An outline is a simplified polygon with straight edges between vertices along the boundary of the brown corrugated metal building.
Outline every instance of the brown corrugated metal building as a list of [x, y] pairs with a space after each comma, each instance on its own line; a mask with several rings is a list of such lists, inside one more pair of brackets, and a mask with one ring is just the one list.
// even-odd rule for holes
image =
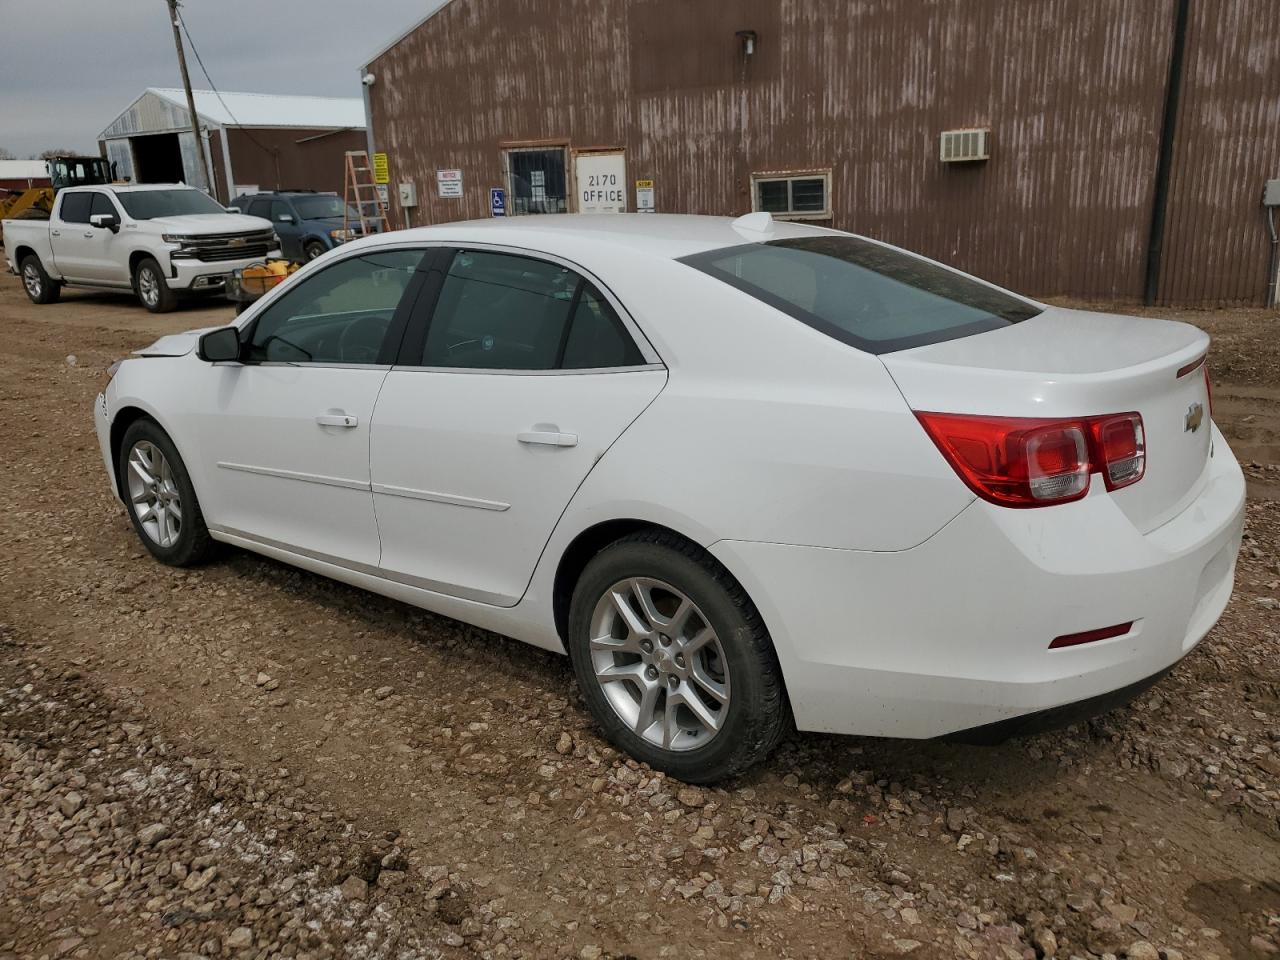
[[[617, 188], [628, 211], [651, 195], [658, 211], [723, 214], [769, 208], [888, 240], [1033, 295], [1137, 301], [1149, 290], [1159, 303], [1263, 304], [1271, 247], [1261, 195], [1265, 179], [1280, 177], [1280, 4], [1273, 0], [1153, 0], [1127, 5], [1108, 0], [716, 0], [450, 0], [362, 67], [373, 147], [389, 154], [392, 181], [413, 183], [418, 199], [409, 221], [423, 223], [489, 216], [491, 188], [503, 188], [510, 213], [612, 208]], [[942, 134], [954, 130], [986, 131], [952, 146], [988, 158], [944, 163]], [[635, 181], [652, 181], [652, 193], [637, 193]]]
[[[210, 169], [206, 178], [215, 197], [225, 204], [240, 193], [282, 189], [344, 190], [345, 151], [365, 148], [364, 111], [361, 99], [199, 91], [192, 91]], [[184, 90], [149, 87], [99, 134], [100, 147], [115, 165], [116, 176], [138, 182], [173, 182], [200, 183], [198, 162]]]

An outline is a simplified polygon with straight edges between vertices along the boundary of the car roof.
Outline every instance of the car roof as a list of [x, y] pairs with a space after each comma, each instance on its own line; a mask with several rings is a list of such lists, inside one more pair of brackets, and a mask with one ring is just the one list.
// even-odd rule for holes
[[84, 186], [67, 189], [99, 189], [103, 187], [107, 187], [116, 192], [142, 192], [164, 190], [182, 189], [199, 190], [195, 186], [181, 183], [149, 183], [145, 184], [105, 184], [94, 186]]
[[239, 194], [239, 197], [300, 197], [323, 196], [335, 197], [339, 195], [334, 191], [294, 190], [261, 190]]
[[366, 247], [417, 240], [434, 242], [481, 243], [525, 247], [549, 253], [569, 255], [587, 246], [607, 246], [666, 259], [674, 259], [712, 250], [751, 243], [840, 233], [832, 230], [801, 223], [774, 220], [766, 223], [766, 230], [753, 229], [735, 218], [678, 214], [546, 214], [448, 223], [381, 234], [361, 242]]

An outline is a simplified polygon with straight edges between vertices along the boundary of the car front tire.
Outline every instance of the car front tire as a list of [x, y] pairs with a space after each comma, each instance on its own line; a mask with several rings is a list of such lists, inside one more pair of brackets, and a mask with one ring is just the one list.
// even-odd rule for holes
[[162, 271], [155, 259], [148, 257], [139, 261], [134, 274], [134, 287], [141, 302], [151, 313], [162, 313], [171, 311], [176, 307], [177, 297], [169, 287]]
[[303, 252], [305, 261], [309, 261], [314, 260], [328, 251], [328, 247], [322, 242], [318, 240], [310, 240], [304, 245]]
[[168, 565], [182, 567], [198, 564], [209, 557], [214, 547], [187, 469], [168, 435], [153, 420], [143, 418], [136, 421], [127, 428], [121, 442], [118, 460], [119, 488], [132, 524], [142, 542], [156, 559]]
[[790, 711], [776, 654], [758, 611], [733, 577], [703, 550], [674, 534], [656, 530], [633, 534], [605, 548], [590, 561], [575, 587], [569, 615], [569, 645], [577, 678], [588, 707], [610, 741], [639, 760], [689, 783], [710, 783], [736, 775], [766, 758], [790, 728]]
[[19, 268], [25, 292], [33, 303], [42, 305], [56, 302], [60, 298], [61, 284], [49, 277], [36, 254], [30, 254], [22, 260]]

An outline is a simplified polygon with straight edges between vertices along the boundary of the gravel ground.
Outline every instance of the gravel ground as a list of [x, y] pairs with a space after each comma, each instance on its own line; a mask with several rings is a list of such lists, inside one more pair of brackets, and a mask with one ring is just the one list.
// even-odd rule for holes
[[230, 319], [224, 304], [153, 318], [125, 297], [72, 293], [58, 306], [32, 307], [7, 276], [0, 279], [2, 446], [0, 549], [0, 957], [683, 957], [1262, 958], [1277, 954], [1280, 925], [1280, 315], [1248, 310], [1177, 314], [1213, 332], [1216, 412], [1250, 475], [1248, 529], [1235, 596], [1223, 620], [1194, 654], [1137, 703], [1082, 726], [993, 748], [804, 735], [793, 737], [766, 766], [720, 789], [691, 789], [624, 760], [595, 734], [562, 659], [239, 551], [196, 571], [173, 571], [149, 560], [106, 488], [89, 414], [106, 364], [160, 334]]

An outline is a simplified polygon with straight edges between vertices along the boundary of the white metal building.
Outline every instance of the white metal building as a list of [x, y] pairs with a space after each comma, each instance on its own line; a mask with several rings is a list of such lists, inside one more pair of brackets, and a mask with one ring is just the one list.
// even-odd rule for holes
[[[248, 189], [342, 189], [344, 151], [365, 148], [363, 100], [358, 97], [344, 98], [199, 91], [193, 93], [210, 168], [207, 178], [216, 196], [225, 202]], [[138, 182], [198, 182], [196, 153], [184, 91], [171, 88], [148, 88], [107, 126], [98, 138], [118, 177]]]

